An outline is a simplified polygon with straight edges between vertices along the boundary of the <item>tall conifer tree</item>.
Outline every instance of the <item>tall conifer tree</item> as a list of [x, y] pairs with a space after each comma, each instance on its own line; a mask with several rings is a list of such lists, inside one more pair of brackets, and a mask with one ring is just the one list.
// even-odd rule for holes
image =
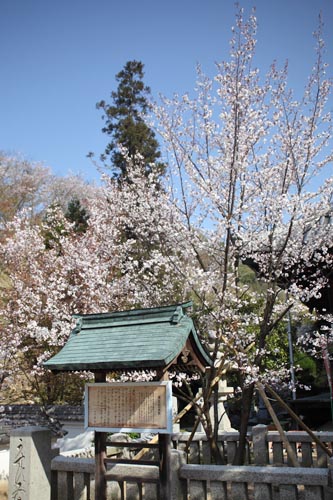
[[138, 152], [143, 158], [147, 176], [154, 169], [155, 173], [162, 176], [165, 170], [165, 165], [159, 161], [160, 155], [159, 146], [154, 132], [146, 123], [144, 119], [149, 110], [149, 104], [148, 97], [150, 93], [150, 88], [143, 81], [144, 74], [142, 62], [133, 60], [126, 63], [124, 67], [115, 77], [118, 84], [117, 90], [111, 92], [111, 104], [107, 103], [103, 100], [97, 103], [97, 108], [104, 111], [103, 119], [106, 125], [101, 130], [111, 137], [101, 158], [104, 162], [111, 161], [111, 168], [115, 177], [121, 182], [128, 181], [128, 162], [119, 147], [125, 147], [131, 160]]

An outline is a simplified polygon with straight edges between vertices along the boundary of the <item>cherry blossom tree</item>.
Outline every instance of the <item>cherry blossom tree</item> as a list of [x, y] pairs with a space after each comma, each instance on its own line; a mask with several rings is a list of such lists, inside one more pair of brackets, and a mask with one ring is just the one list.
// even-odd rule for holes
[[[159, 130], [169, 150], [169, 162], [173, 161], [174, 202], [182, 223], [173, 234], [175, 238], [172, 246], [182, 253], [182, 262], [188, 260], [188, 265], [178, 270], [186, 280], [195, 299], [202, 332], [207, 331], [216, 368], [211, 371], [207, 387], [231, 365], [241, 376], [242, 403], [241, 438], [237, 462], [242, 461], [250, 407], [256, 382], [278, 380], [279, 370], [265, 372], [265, 359], [275, 354], [267, 349], [267, 341], [280, 322], [285, 320], [291, 308], [295, 317], [300, 309], [300, 300], [305, 301], [318, 294], [326, 282], [325, 273], [318, 273], [318, 264], [322, 262], [327, 269], [332, 269], [332, 254], [327, 251], [333, 244], [332, 229], [319, 223], [320, 218], [331, 211], [333, 178], [326, 175], [332, 164], [332, 115], [327, 109], [328, 99], [331, 94], [331, 81], [327, 78], [323, 55], [324, 46], [321, 37], [321, 25], [315, 35], [317, 56], [302, 97], [298, 99], [288, 85], [288, 66], [279, 69], [274, 62], [264, 78], [254, 66], [256, 22], [253, 13], [246, 21], [240, 9], [231, 41], [230, 61], [217, 64], [215, 77], [209, 79], [199, 67], [195, 98], [185, 95], [163, 100], [155, 109]], [[262, 288], [254, 290], [242, 281], [241, 267], [245, 263], [256, 269]], [[212, 433], [212, 426], [208, 419], [204, 423], [208, 433]], [[301, 280], [306, 271], [307, 280]]]
[[[49, 272], [46, 267], [33, 277], [34, 269], [48, 265], [52, 269], [52, 253], [43, 256], [43, 244], [46, 239], [46, 223], [49, 216], [45, 217], [48, 207], [53, 207], [65, 212], [71, 200], [81, 200], [83, 206], [96, 190], [94, 186], [87, 183], [78, 175], [69, 175], [65, 177], [54, 176], [49, 168], [40, 163], [31, 162], [18, 155], [10, 156], [5, 153], [0, 153], [0, 238], [3, 244], [0, 261], [1, 316], [0, 327], [3, 334], [0, 357], [1, 361], [0, 383], [2, 388], [10, 380], [9, 376], [13, 371], [18, 345], [8, 329], [8, 325], [11, 319], [13, 325], [17, 324], [16, 311], [16, 299], [20, 305], [19, 291], [13, 285], [21, 286], [21, 293], [27, 293], [27, 289], [21, 284], [31, 280], [31, 294], [37, 286], [36, 280], [38, 275], [41, 280], [45, 272], [43, 283], [48, 283]], [[14, 246], [15, 240], [17, 245], [11, 254], [10, 244]], [[13, 389], [17, 387], [10, 382], [7, 387]], [[19, 241], [20, 236], [25, 239], [25, 244]], [[55, 230], [50, 228], [50, 234]], [[21, 326], [26, 324], [21, 322]], [[48, 262], [47, 257], [51, 258]]]
[[[72, 388], [69, 383], [61, 384], [42, 368], [42, 363], [57, 351], [66, 342], [73, 324], [73, 315], [123, 309], [169, 302], [171, 297], [177, 302], [181, 287], [179, 279], [173, 280], [171, 274], [166, 273], [167, 265], [160, 249], [165, 229], [162, 218], [170, 228], [171, 212], [166, 193], [156, 193], [153, 175], [151, 185], [147, 186], [147, 176], [142, 159], [138, 158], [131, 170], [131, 182], [120, 186], [116, 179], [105, 176], [104, 187], [95, 188], [94, 196], [88, 197], [85, 201], [89, 217], [85, 221], [85, 232], [77, 231], [76, 222], [71, 223], [61, 207], [56, 204], [49, 208], [40, 224], [32, 224], [29, 211], [23, 211], [6, 224], [6, 237], [0, 245], [0, 252], [8, 277], [6, 284], [0, 291], [2, 342], [1, 371], [9, 389], [17, 387], [13, 383], [19, 376], [22, 384], [22, 373], [27, 381], [23, 394], [30, 391], [32, 399], [41, 400], [45, 403], [68, 399], [69, 393], [63, 391], [65, 387]], [[149, 245], [141, 244], [148, 241]]]
[[31, 392], [31, 399], [37, 396], [47, 402], [63, 398], [63, 392], [57, 393], [65, 386], [57, 381], [52, 382], [49, 375], [42, 377], [41, 363], [59, 349], [67, 339], [73, 321], [72, 315], [76, 313], [92, 312], [109, 307], [107, 303], [109, 278], [112, 271], [112, 262], [108, 263], [102, 262], [96, 249], [97, 243], [93, 235], [87, 232], [83, 235], [76, 233], [58, 207], [49, 210], [53, 213], [48, 213], [47, 222], [40, 225], [31, 225], [29, 214], [23, 213], [7, 225], [7, 238], [1, 247], [1, 254], [11, 283], [2, 292], [2, 309], [1, 314], [2, 344], [4, 351], [3, 360], [11, 355], [10, 371], [7, 370], [7, 379], [11, 381], [22, 374], [27, 380], [27, 386]]

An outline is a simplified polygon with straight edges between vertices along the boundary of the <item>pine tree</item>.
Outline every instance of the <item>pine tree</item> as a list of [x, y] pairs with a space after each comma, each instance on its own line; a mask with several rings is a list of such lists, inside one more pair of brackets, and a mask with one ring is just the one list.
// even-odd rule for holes
[[74, 223], [74, 231], [77, 233], [82, 233], [86, 231], [88, 226], [88, 222], [89, 216], [86, 209], [82, 207], [81, 203], [79, 199], [74, 197], [70, 201], [68, 204], [67, 209], [65, 216], [67, 220]]
[[103, 119], [106, 125], [101, 130], [111, 138], [101, 158], [104, 163], [110, 158], [113, 175], [121, 182], [128, 182], [128, 161], [118, 147], [123, 146], [132, 160], [138, 152], [144, 160], [145, 170], [147, 175], [153, 170], [161, 177], [165, 170], [165, 164], [159, 161], [160, 155], [159, 146], [154, 132], [145, 122], [145, 117], [149, 110], [149, 104], [148, 97], [151, 89], [143, 83], [144, 74], [143, 70], [144, 66], [142, 62], [133, 60], [126, 63], [123, 69], [115, 76], [118, 83], [117, 91], [111, 91], [111, 104], [107, 104], [104, 100], [97, 103], [96, 107], [104, 111]]

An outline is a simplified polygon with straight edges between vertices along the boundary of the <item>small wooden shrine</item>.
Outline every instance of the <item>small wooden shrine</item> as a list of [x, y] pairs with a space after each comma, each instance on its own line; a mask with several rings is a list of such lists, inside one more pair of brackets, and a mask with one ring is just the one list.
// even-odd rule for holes
[[[77, 323], [64, 347], [54, 356], [44, 363], [45, 368], [55, 371], [89, 371], [95, 373], [95, 383], [105, 383], [107, 373], [128, 372], [135, 370], [156, 370], [156, 379], [165, 382], [168, 378], [168, 371], [189, 372], [198, 371], [203, 373], [212, 366], [212, 360], [200, 341], [193, 321], [186, 313], [187, 309], [192, 306], [191, 302], [162, 307], [97, 314], [77, 315]], [[106, 433], [96, 431], [95, 436], [96, 471], [95, 478], [97, 500], [106, 500]], [[170, 500], [170, 434], [159, 434], [160, 468], [160, 491], [161, 499]]]

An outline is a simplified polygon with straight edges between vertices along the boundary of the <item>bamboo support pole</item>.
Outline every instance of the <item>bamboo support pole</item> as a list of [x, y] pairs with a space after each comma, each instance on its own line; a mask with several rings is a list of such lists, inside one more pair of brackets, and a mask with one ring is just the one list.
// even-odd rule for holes
[[297, 457], [289, 442], [283, 429], [270, 402], [265, 393], [264, 386], [260, 383], [256, 381], [256, 386], [258, 390], [275, 425], [285, 446], [288, 456], [291, 462], [294, 467], [300, 467], [300, 463], [298, 462]]
[[189, 438], [186, 444], [185, 448], [185, 452], [188, 453], [192, 441], [196, 431], [200, 422], [200, 419], [197, 417], [191, 433]]
[[318, 446], [322, 448], [325, 453], [330, 457], [332, 457], [333, 453], [312, 431], [299, 417], [281, 398], [269, 385], [265, 384], [265, 387], [278, 402], [290, 415], [310, 436], [314, 440]]

